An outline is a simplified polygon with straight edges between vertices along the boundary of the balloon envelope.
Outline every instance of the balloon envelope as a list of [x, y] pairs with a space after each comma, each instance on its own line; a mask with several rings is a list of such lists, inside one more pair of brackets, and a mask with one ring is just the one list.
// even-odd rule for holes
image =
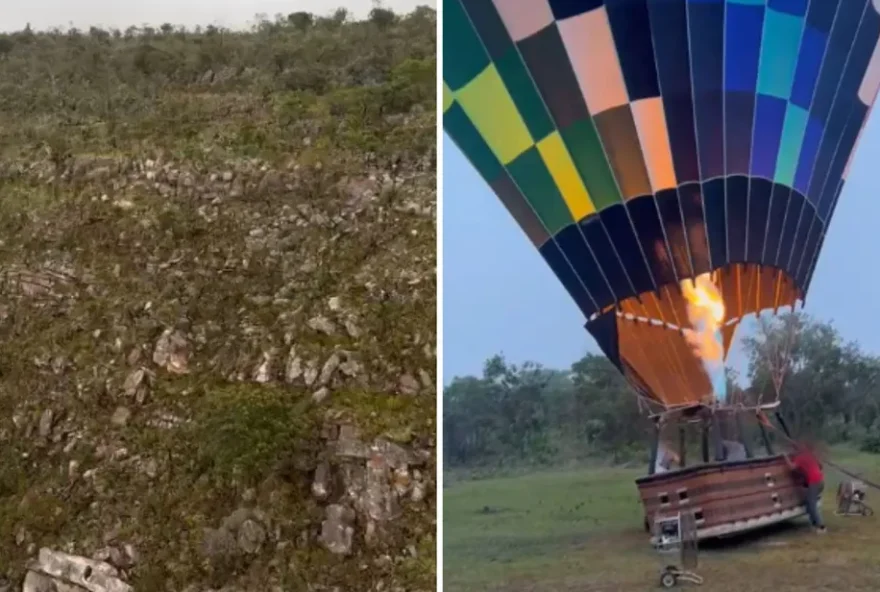
[[710, 272], [726, 307], [720, 334], [725, 351], [742, 316], [803, 301], [858, 138], [880, 86], [880, 0], [443, 0], [444, 129], [488, 183], [578, 305], [599, 345], [642, 394], [667, 406], [692, 403], [711, 390], [710, 378], [685, 337], [689, 313], [678, 283]]

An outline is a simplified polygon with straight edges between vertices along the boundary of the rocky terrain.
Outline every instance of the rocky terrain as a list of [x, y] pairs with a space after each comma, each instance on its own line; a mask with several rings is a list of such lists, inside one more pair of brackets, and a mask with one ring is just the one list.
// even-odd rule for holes
[[435, 297], [434, 46], [435, 14], [424, 9], [403, 17], [376, 10], [368, 21], [351, 23], [343, 12], [322, 19], [299, 13], [260, 23], [249, 32], [161, 30], [19, 33], [0, 38], [0, 590], [34, 592], [431, 590], [435, 579]]

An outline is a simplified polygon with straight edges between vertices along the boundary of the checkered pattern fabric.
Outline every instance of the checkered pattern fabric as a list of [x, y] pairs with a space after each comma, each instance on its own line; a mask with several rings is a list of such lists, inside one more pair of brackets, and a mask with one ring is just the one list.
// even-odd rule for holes
[[587, 317], [623, 300], [707, 271], [751, 263], [777, 269], [793, 282], [792, 299], [804, 298], [855, 147], [880, 83], [880, 11], [871, 0], [444, 0], [444, 127], [539, 250]]

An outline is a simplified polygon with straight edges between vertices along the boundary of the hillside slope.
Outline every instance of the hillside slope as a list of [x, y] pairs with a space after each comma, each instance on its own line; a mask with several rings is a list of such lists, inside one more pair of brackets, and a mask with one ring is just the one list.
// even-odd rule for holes
[[434, 587], [435, 241], [435, 13], [425, 8], [403, 17], [377, 10], [367, 22], [348, 22], [343, 12], [321, 20], [302, 13], [262, 23], [250, 31], [141, 30], [37, 33], [28, 30], [0, 38], [0, 543], [0, 574], [15, 591], [32, 567], [25, 589], [54, 589], [47, 564], [56, 551], [103, 560], [119, 582], [139, 591], [426, 590]]

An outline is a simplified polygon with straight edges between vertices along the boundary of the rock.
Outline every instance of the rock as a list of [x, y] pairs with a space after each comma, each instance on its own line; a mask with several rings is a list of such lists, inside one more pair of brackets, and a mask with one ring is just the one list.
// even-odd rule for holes
[[411, 451], [395, 443], [381, 439], [377, 439], [373, 444], [372, 448], [373, 452], [382, 456], [384, 460], [392, 469], [403, 468], [410, 466], [415, 466], [423, 464], [423, 460], [419, 458]]
[[318, 332], [333, 336], [336, 332], [336, 328], [332, 321], [322, 316], [318, 316], [309, 320], [307, 324], [310, 328]]
[[392, 481], [394, 492], [400, 499], [408, 493], [412, 484], [412, 479], [407, 467], [401, 467], [393, 470], [393, 479]]
[[216, 559], [236, 555], [240, 553], [251, 554], [258, 553], [267, 539], [267, 521], [265, 515], [257, 509], [239, 508], [225, 518], [219, 529], [204, 529], [203, 533], [202, 554], [206, 557]]
[[236, 555], [238, 548], [236, 537], [226, 529], [222, 528], [218, 529], [204, 528], [203, 533], [201, 552], [204, 557], [211, 559], [219, 559]]
[[245, 554], [254, 554], [258, 553], [266, 539], [266, 530], [257, 521], [248, 519], [243, 522], [238, 530], [238, 546]]
[[40, 549], [38, 559], [29, 569], [33, 572], [38, 572], [56, 579], [68, 584], [72, 584], [91, 592], [133, 592], [133, 588], [119, 578], [119, 571], [111, 565], [107, 563], [52, 550], [44, 547]]
[[303, 366], [301, 358], [297, 356], [295, 347], [291, 347], [288, 356], [287, 365], [285, 371], [285, 381], [289, 384], [293, 383], [303, 375]]
[[425, 369], [420, 369], [419, 374], [420, 380], [424, 388], [429, 390], [433, 388], [433, 381], [429, 373]]
[[52, 430], [54, 419], [54, 413], [51, 408], [47, 408], [42, 413], [39, 422], [38, 433], [43, 438], [48, 438]]
[[405, 374], [400, 377], [398, 385], [401, 394], [413, 396], [418, 394], [421, 390], [421, 386], [418, 380], [410, 374]]
[[273, 356], [271, 352], [264, 352], [261, 362], [255, 369], [253, 374], [253, 378], [255, 382], [262, 384], [270, 382], [272, 377], [271, 372], [271, 365], [273, 360]]
[[321, 386], [326, 386], [330, 381], [334, 373], [341, 364], [341, 359], [338, 353], [333, 353], [325, 362], [321, 370], [318, 380], [318, 384]]
[[328, 299], [328, 307], [331, 311], [336, 312], [340, 311], [341, 305], [340, 299], [337, 295]]
[[246, 508], [238, 508], [223, 520], [221, 527], [222, 528], [229, 531], [237, 531], [242, 524], [253, 516], [253, 510]]
[[164, 331], [155, 345], [153, 356], [153, 362], [159, 366], [164, 368], [168, 371], [177, 374], [188, 374], [189, 342], [185, 334], [178, 330], [173, 330], [169, 328]]
[[316, 381], [318, 377], [319, 373], [316, 362], [313, 360], [308, 362], [307, 366], [303, 374], [304, 381], [307, 386], [312, 386]]
[[331, 504], [326, 509], [325, 519], [322, 523], [319, 542], [333, 554], [346, 555], [352, 552], [354, 530], [351, 524], [354, 518], [350, 509], [338, 504]]
[[312, 395], [312, 400], [316, 403], [320, 403], [324, 401], [328, 397], [330, 393], [329, 389], [326, 387], [322, 387], [315, 391]]
[[371, 452], [369, 446], [358, 438], [358, 434], [354, 427], [346, 424], [339, 427], [339, 434], [332, 448], [336, 456], [344, 458], [355, 458], [366, 459], [370, 457]]
[[[22, 586], [22, 592], [86, 592], [85, 588], [56, 580], [44, 574], [33, 571], [28, 571]], [[6, 588], [7, 592], [10, 589]]]
[[392, 490], [388, 465], [381, 455], [376, 454], [368, 461], [365, 479], [365, 489], [362, 496], [358, 501], [364, 514], [376, 522], [385, 522], [398, 517], [400, 510], [396, 496]]
[[426, 495], [426, 487], [424, 483], [420, 481], [415, 481], [413, 485], [410, 497], [412, 501], [417, 503], [423, 501]]
[[356, 339], [361, 336], [361, 332], [359, 328], [351, 318], [349, 318], [344, 321], [344, 324], [346, 331], [351, 338]]
[[143, 353], [140, 347], [134, 347], [129, 353], [126, 359], [127, 364], [131, 366], [135, 366], [139, 364], [143, 357]]
[[80, 462], [76, 460], [70, 460], [68, 464], [68, 477], [71, 482], [75, 481], [80, 475]]
[[111, 423], [115, 425], [120, 427], [125, 426], [128, 422], [131, 416], [131, 412], [127, 407], [121, 406], [116, 408], [111, 418]]
[[152, 377], [148, 370], [144, 368], [139, 368], [128, 375], [123, 385], [123, 392], [126, 397], [134, 398], [137, 404], [141, 405], [145, 403], [149, 392]]
[[330, 478], [330, 468], [328, 463], [322, 462], [317, 466], [311, 488], [313, 496], [319, 500], [323, 500], [327, 498], [329, 494]]
[[115, 545], [103, 547], [94, 553], [93, 559], [106, 562], [120, 569], [128, 569], [134, 566], [138, 558], [138, 554], [132, 545], [127, 544], [120, 546]]
[[158, 464], [156, 460], [151, 458], [145, 461], [142, 465], [142, 470], [147, 477], [151, 479], [155, 479], [158, 475], [159, 469]]

